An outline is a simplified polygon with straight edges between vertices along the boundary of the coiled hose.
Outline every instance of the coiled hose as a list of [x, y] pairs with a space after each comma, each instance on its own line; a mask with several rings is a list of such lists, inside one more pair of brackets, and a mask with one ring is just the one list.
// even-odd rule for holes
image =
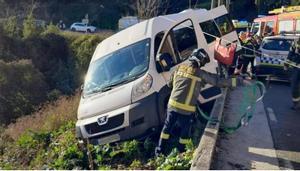
[[[263, 83], [258, 81], [255, 81], [254, 83], [248, 86], [244, 86], [245, 91], [243, 91], [243, 95], [244, 99], [242, 100], [238, 111], [241, 115], [238, 123], [234, 126], [225, 126], [224, 121], [221, 121], [217, 119], [213, 118], [209, 116], [200, 109], [199, 104], [197, 107], [197, 113], [199, 114], [210, 123], [215, 124], [220, 123], [220, 128], [225, 132], [229, 134], [233, 133], [242, 126], [247, 126], [253, 115], [254, 114], [257, 102], [261, 101], [266, 93], [266, 89]], [[257, 89], [261, 90], [260, 91], [260, 97], [256, 98]]]

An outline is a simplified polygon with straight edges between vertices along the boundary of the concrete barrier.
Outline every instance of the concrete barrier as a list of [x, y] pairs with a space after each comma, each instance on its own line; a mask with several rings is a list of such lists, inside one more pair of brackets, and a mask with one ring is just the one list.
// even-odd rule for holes
[[[193, 170], [209, 170], [211, 166], [212, 160], [214, 153], [220, 125], [219, 123], [215, 124], [208, 122], [205, 129], [199, 144], [196, 150], [195, 150], [193, 159], [192, 164], [190, 169]], [[216, 118], [218, 118], [218, 120], [221, 120], [225, 102], [226, 97], [227, 93], [227, 89], [223, 89], [223, 95], [217, 99], [215, 103], [211, 113], [211, 117]]]

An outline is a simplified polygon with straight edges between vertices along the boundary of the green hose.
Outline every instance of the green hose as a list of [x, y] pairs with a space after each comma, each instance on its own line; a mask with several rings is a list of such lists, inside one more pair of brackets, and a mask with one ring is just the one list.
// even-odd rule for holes
[[[243, 97], [248, 97], [248, 99], [243, 99], [238, 111], [241, 115], [239, 122], [234, 126], [230, 127], [229, 126], [225, 126], [224, 122], [217, 119], [209, 116], [201, 110], [199, 106], [197, 106], [198, 113], [211, 124], [215, 124], [220, 123], [220, 128], [225, 132], [229, 134], [233, 133], [242, 126], [246, 126], [249, 122], [253, 116], [256, 107], [256, 103], [263, 99], [264, 96], [266, 91], [264, 84], [262, 82], [256, 81], [255, 83], [249, 86], [247, 86], [243, 92]], [[255, 99], [257, 88], [259, 88], [261, 95], [259, 98]]]

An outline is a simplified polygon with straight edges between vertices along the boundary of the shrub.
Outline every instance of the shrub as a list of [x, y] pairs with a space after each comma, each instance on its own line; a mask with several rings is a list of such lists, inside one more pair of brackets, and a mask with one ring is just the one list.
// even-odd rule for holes
[[55, 34], [59, 34], [60, 33], [60, 29], [51, 22], [46, 28], [44, 32], [43, 31], [42, 35], [46, 35], [51, 33]]
[[72, 57], [69, 52], [69, 47], [65, 38], [56, 34], [50, 33], [40, 37], [33, 37], [26, 40], [26, 45], [29, 50], [29, 56], [32, 60], [33, 64], [39, 69], [39, 71], [43, 73], [49, 86], [51, 90], [55, 89], [59, 90], [62, 94], [69, 94], [73, 93], [77, 85], [76, 73], [74, 61]]
[[7, 35], [5, 31], [1, 31], [0, 29], [0, 60], [4, 60], [6, 62], [14, 61], [15, 60], [22, 59], [26, 58], [27, 51], [26, 50], [24, 42], [23, 42], [19, 39], [14, 38], [16, 37], [11, 37]]
[[21, 29], [18, 27], [17, 18], [16, 16], [12, 16], [10, 17], [9, 17], [4, 25], [3, 30], [4, 28], [4, 32], [10, 37], [15, 38], [21, 38]]
[[97, 46], [104, 38], [100, 36], [94, 35], [82, 35], [84, 36], [80, 36], [74, 40], [71, 44], [72, 51], [73, 51], [76, 62], [77, 68], [79, 69], [80, 73], [84, 73], [87, 71], [90, 61], [95, 50]]
[[48, 91], [48, 87], [43, 76], [32, 64], [29, 60], [21, 60], [18, 61], [7, 63], [0, 61], [0, 123], [7, 124], [14, 120], [18, 117], [26, 114], [30, 114], [34, 110], [34, 106], [35, 106], [46, 100], [46, 92]]
[[32, 13], [30, 13], [26, 18], [23, 23], [23, 38], [25, 39], [34, 37], [38, 37], [41, 33], [43, 30], [43, 28], [39, 26], [38, 27], [35, 21], [35, 18], [34, 18]]

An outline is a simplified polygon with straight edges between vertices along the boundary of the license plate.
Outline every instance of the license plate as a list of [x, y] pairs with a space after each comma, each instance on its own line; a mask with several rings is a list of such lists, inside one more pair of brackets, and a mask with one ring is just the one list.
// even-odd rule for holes
[[120, 140], [120, 135], [119, 134], [115, 134], [113, 135], [99, 139], [98, 138], [98, 143], [99, 145], [104, 144], [110, 143], [111, 142], [115, 142]]

